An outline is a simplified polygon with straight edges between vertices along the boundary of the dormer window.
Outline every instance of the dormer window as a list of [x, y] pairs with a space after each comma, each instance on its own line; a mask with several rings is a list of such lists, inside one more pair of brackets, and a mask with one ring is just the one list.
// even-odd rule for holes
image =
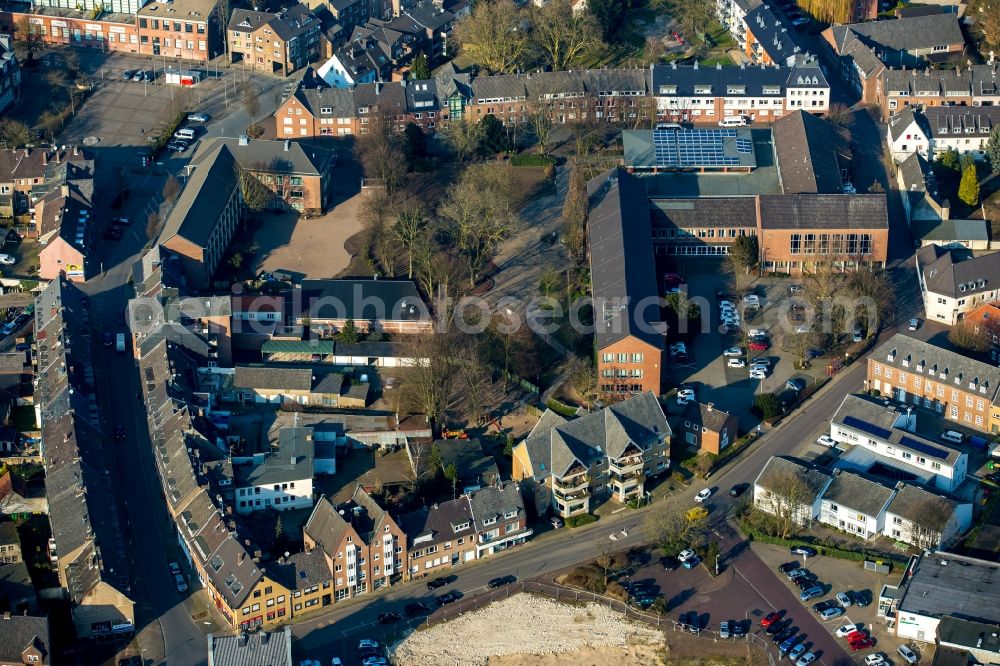
[[515, 510], [513, 511], [508, 511], [504, 513], [504, 518], [507, 519], [511, 519], [517, 517], [517, 511]]
[[452, 525], [453, 532], [459, 532], [470, 528], [470, 524], [467, 520], [466, 522], [456, 525]]
[[660, 85], [659, 88], [659, 95], [673, 95], [677, 93], [677, 85]]
[[894, 349], [888, 354], [887, 358], [887, 362], [894, 362], [896, 354], [896, 350]]
[[496, 523], [497, 522], [497, 518], [496, 516], [492, 516], [488, 518], [484, 518], [482, 522], [484, 526], [487, 525], [492, 525]]

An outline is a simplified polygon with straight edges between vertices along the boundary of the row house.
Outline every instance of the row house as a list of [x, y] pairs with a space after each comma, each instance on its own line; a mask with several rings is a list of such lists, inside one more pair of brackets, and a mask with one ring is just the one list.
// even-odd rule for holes
[[281, 511], [308, 508], [313, 506], [314, 446], [311, 428], [281, 428], [277, 446], [262, 454], [256, 454], [246, 463], [233, 465], [234, 504], [237, 512], [244, 515], [259, 511]]
[[916, 251], [915, 258], [918, 281], [923, 299], [926, 318], [953, 326], [961, 322], [967, 313], [982, 305], [994, 302], [1000, 297], [1000, 256], [996, 253], [973, 256], [968, 249], [946, 248], [936, 244], [929, 244]]
[[331, 19], [342, 27], [345, 33], [349, 34], [354, 27], [362, 24], [370, 18], [387, 18], [391, 15], [393, 8], [393, 3], [388, 0], [307, 0], [305, 4], [319, 16], [328, 15]]
[[75, 10], [89, 14], [104, 12], [110, 12], [120, 14], [135, 14], [144, 4], [143, 0], [38, 0], [32, 3], [35, 7], [56, 10]]
[[[754, 505], [758, 510], [791, 520], [804, 528], [815, 522], [826, 525], [866, 541], [878, 539], [883, 536], [922, 549], [946, 547], [971, 526], [972, 503], [941, 491], [887, 477], [839, 467], [830, 471], [816, 467], [798, 459], [785, 457], [771, 457], [765, 465], [754, 484]], [[795, 483], [795, 479], [801, 479], [802, 484]]]
[[140, 54], [205, 62], [222, 53], [224, 47], [220, 42], [223, 31], [218, 0], [153, 0], [137, 11], [136, 16]]
[[0, 7], [0, 32], [14, 32], [23, 21], [27, 21], [29, 29], [43, 44], [62, 45], [99, 49], [103, 51], [139, 53], [139, 37], [135, 13], [101, 13], [98, 18], [94, 18], [92, 12], [79, 11], [75, 2], [69, 7], [44, 6], [35, 2], [30, 10], [14, 11], [14, 6]]
[[386, 511], [359, 485], [347, 502], [335, 505], [323, 496], [319, 499], [303, 529], [304, 545], [307, 553], [318, 553], [322, 555], [328, 573], [333, 579], [332, 592], [334, 602], [356, 597], [403, 580], [406, 574], [407, 550], [407, 537], [399, 523]]
[[890, 118], [887, 128], [887, 139], [893, 158], [901, 162], [911, 154], [916, 153], [929, 160], [933, 160], [943, 152], [955, 151], [961, 154], [969, 154], [979, 161], [987, 161], [985, 146], [993, 131], [1000, 126], [1000, 106], [961, 107], [947, 106], [938, 106], [923, 108], [908, 106]]
[[[968, 454], [947, 444], [922, 436], [916, 432], [916, 415], [911, 408], [904, 412], [892, 405], [863, 396], [847, 395], [831, 422], [829, 435], [837, 442], [855, 446], [840, 463], [863, 472], [877, 463], [905, 471], [909, 477], [947, 492], [955, 492], [967, 476]], [[869, 368], [876, 354], [869, 358]]]
[[527, 514], [518, 484], [514, 481], [502, 482], [464, 494], [453, 500], [435, 504], [403, 516], [401, 522], [407, 538], [407, 572], [410, 579], [420, 576], [434, 575], [462, 564], [480, 559], [526, 542], [533, 532], [527, 525]]
[[[34, 199], [51, 188], [77, 176], [77, 172], [83, 172], [80, 177], [89, 172], [92, 176], [93, 162], [79, 147], [32, 147], [34, 148], [6, 149], [0, 150], [0, 217], [11, 217], [29, 212]], [[74, 163], [74, 169], [65, 174], [64, 165], [70, 162]]]
[[104, 638], [134, 634], [134, 613], [129, 560], [117, 501], [106, 480], [110, 462], [104, 448], [107, 433], [102, 434], [99, 413], [94, 401], [95, 379], [90, 351], [87, 306], [82, 293], [69, 281], [60, 277], [51, 281], [35, 300], [35, 413], [41, 429], [41, 453], [46, 475], [46, 494], [51, 535], [48, 546], [48, 559], [69, 604], [77, 638]]
[[21, 80], [21, 69], [15, 54], [13, 40], [11, 34], [0, 34], [0, 113], [6, 112], [20, 98]]
[[859, 40], [871, 48], [881, 62], [892, 67], [923, 67], [933, 63], [938, 65], [961, 58], [965, 48], [965, 39], [959, 24], [958, 14], [953, 13], [941, 13], [929, 15], [858, 23], [834, 25], [822, 32], [824, 38], [837, 55], [843, 55], [847, 46], [854, 40]]
[[232, 388], [238, 401], [248, 403], [277, 404], [295, 403], [317, 407], [352, 409], [364, 409], [368, 405], [371, 388], [366, 376], [373, 372], [365, 367], [356, 371], [341, 367], [337, 371], [311, 363], [294, 364], [279, 363], [237, 364], [233, 377]]
[[817, 66], [780, 67], [768, 66], [702, 68], [654, 64], [650, 69], [590, 70], [567, 72], [546, 72], [476, 77], [457, 71], [453, 65], [444, 67], [431, 80], [362, 83], [346, 90], [300, 88], [275, 111], [281, 128], [285, 117], [294, 117], [287, 131], [278, 129], [278, 137], [361, 134], [374, 113], [387, 113], [399, 129], [412, 122], [430, 133], [458, 118], [479, 121], [488, 114], [515, 128], [527, 122], [530, 113], [540, 107], [547, 110], [557, 125], [584, 120], [639, 125], [668, 120], [715, 123], [728, 116], [742, 115], [752, 120], [772, 121], [799, 110], [820, 115], [829, 109], [829, 84]]
[[321, 48], [321, 34], [320, 21], [305, 5], [297, 4], [276, 13], [262, 12], [235, 8], [228, 22], [228, 38], [230, 63], [243, 63], [252, 70], [285, 77], [319, 58]]
[[595, 412], [567, 420], [550, 411], [545, 413], [523, 442], [515, 447], [513, 458], [513, 478], [531, 484], [538, 513], [549, 511], [563, 517], [590, 513], [608, 498], [620, 503], [645, 497], [645, 480], [668, 473], [670, 466], [670, 440], [672, 433], [656, 396], [651, 392], [644, 392]]
[[931, 107], [944, 106], [967, 106], [972, 107], [1000, 105], [1000, 62], [949, 69], [926, 69], [922, 71], [888, 68], [877, 82], [876, 99], [881, 106], [884, 120], [909, 106]]
[[810, 57], [799, 43], [795, 29], [785, 17], [766, 4], [762, 3], [746, 14], [744, 21], [745, 30], [740, 33], [745, 36], [745, 43], [741, 42], [742, 49], [754, 64], [793, 66], [798, 62], [806, 62]]

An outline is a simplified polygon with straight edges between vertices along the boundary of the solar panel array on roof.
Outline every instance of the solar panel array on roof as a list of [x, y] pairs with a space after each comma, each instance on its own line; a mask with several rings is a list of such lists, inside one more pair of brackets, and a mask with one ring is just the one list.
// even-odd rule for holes
[[883, 439], [888, 439], [891, 434], [891, 430], [874, 425], [853, 416], [847, 416], [843, 418], [843, 423], [848, 426], [854, 428]]
[[[657, 166], [666, 167], [729, 166], [740, 166], [740, 157], [726, 156], [723, 142], [728, 138], [734, 138], [738, 135], [736, 129], [694, 129], [658, 128], [653, 131], [653, 143]], [[752, 153], [752, 141], [743, 139], [737, 139], [737, 150], [742, 153]]]
[[914, 439], [910, 437], [905, 436], [900, 439], [900, 444], [929, 456], [940, 459], [947, 459], [949, 453], [944, 450]]

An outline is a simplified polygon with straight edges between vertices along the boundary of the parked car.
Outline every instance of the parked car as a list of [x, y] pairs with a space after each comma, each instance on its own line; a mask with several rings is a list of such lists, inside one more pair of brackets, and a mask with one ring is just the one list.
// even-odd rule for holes
[[864, 339], [862, 331], [860, 328], [855, 328], [852, 335], [852, 339], [854, 343], [860, 342]]
[[795, 662], [795, 666], [808, 666], [816, 661], [816, 655], [812, 652], [806, 652]]
[[412, 602], [414, 603], [407, 604], [404, 609], [404, 614], [408, 617], [413, 617], [431, 612], [431, 609], [427, 605], [421, 602]]
[[678, 404], [686, 404], [690, 402], [695, 400], [695, 392], [691, 389], [680, 389], [677, 393], [677, 400]]
[[797, 392], [804, 390], [806, 387], [806, 382], [803, 380], [798, 378], [794, 378], [786, 381], [785, 387], [791, 390]]
[[821, 586], [816, 585], [807, 589], [800, 593], [799, 597], [801, 601], [805, 602], [812, 598], [822, 595], [824, 591]]
[[740, 483], [735, 485], [731, 488], [729, 492], [730, 496], [735, 497], [739, 497], [748, 489], [750, 484], [746, 483]]
[[801, 642], [793, 646], [792, 649], [788, 652], [788, 656], [791, 662], [795, 664], [795, 660], [799, 658], [806, 650], [806, 644]]
[[451, 581], [446, 577], [438, 577], [426, 583], [427, 589], [432, 590], [445, 586]]
[[799, 568], [801, 566], [796, 562], [790, 562], [779, 565], [778, 570], [781, 574], [786, 574]]
[[793, 581], [799, 578], [811, 579], [815, 577], [806, 569], [800, 567], [790, 571], [786, 573], [786, 576], [789, 581]]
[[881, 653], [874, 653], [866, 656], [864, 661], [866, 666], [880, 666], [887, 663], [885, 656]]
[[790, 626], [792, 622], [792, 618], [783, 618], [771, 624], [765, 629], [765, 633], [772, 635], [779, 633]]
[[122, 73], [122, 80], [127, 81], [131, 81], [134, 75], [134, 70], [124, 70]]
[[832, 607], [824, 610], [819, 613], [820, 618], [825, 621], [837, 618], [844, 614], [844, 609], [840, 607]]
[[516, 576], [510, 575], [504, 576], [492, 579], [488, 582], [488, 586], [492, 588], [497, 588], [514, 583], [517, 579]]
[[167, 564], [169, 570], [172, 575], [176, 575], [182, 573], [179, 565], [176, 561], [172, 560], [168, 560]]
[[824, 434], [819, 437], [816, 441], [817, 443], [827, 447], [833, 447], [836, 445], [836, 441], [828, 434]]
[[795, 636], [797, 632], [797, 628], [789, 626], [775, 633], [772, 637], [772, 642], [777, 645], [779, 645], [785, 641]]
[[748, 345], [750, 350], [755, 351], [765, 351], [769, 348], [767, 342], [757, 340], [753, 340]]
[[19, 343], [15, 345], [15, 350], [18, 351], [26, 351], [30, 349], [30, 344], [28, 343]]
[[919, 327], [919, 319], [915, 318], [910, 318], [908, 325], [908, 329], [915, 332]]
[[719, 637], [724, 639], [731, 637], [730, 624], [730, 620], [720, 622]]
[[750, 371], [749, 376], [752, 379], [761, 380], [766, 379], [768, 375], [766, 371], [762, 369], [754, 369]]
[[849, 643], [849, 647], [855, 652], [867, 649], [873, 647], [875, 643], [874, 639], [869, 637], [865, 637]]
[[838, 604], [832, 600], [823, 600], [812, 605], [812, 610], [818, 614], [829, 608], [837, 607]]
[[732, 347], [724, 350], [723, 355], [730, 358], [738, 358], [743, 356], [743, 352], [741, 348], [737, 347]]
[[558, 529], [563, 527], [564, 523], [560, 517], [553, 517], [550, 519], [550, 523], [554, 529]]
[[379, 650], [380, 647], [379, 642], [371, 639], [360, 639], [358, 646], [358, 650], [361, 651], [374, 649], [375, 650]]
[[729, 358], [727, 362], [727, 367], [732, 368], [743, 368], [747, 365], [744, 360], [740, 358]]
[[117, 441], [123, 441], [126, 435], [124, 426], [120, 424], [116, 424], [114, 431], [114, 439]]
[[779, 620], [784, 615], [784, 611], [773, 611], [763, 618], [760, 622], [761, 626], [765, 628], [769, 627], [775, 622]]
[[190, 122], [203, 123], [208, 122], [210, 116], [204, 113], [199, 112], [187, 115], [187, 120]]
[[700, 558], [696, 555], [686, 560], [682, 564], [682, 566], [687, 569], [692, 569], [697, 566], [700, 562]]
[[810, 557], [814, 557], [819, 553], [813, 548], [808, 546], [801, 545], [797, 546], [794, 546], [789, 549], [790, 554], [797, 555], [801, 555], [807, 558]]
[[462, 597], [462, 593], [456, 590], [452, 590], [436, 597], [436, 602], [440, 605], [444, 605], [456, 601]]
[[187, 591], [188, 587], [187, 583], [182, 574], [176, 573], [174, 576], [175, 587], [179, 593], [183, 593]]
[[108, 348], [112, 347], [114, 343], [114, 338], [111, 332], [105, 332], [103, 335], [103, 342], [105, 347]]
[[132, 78], [132, 82], [143, 82], [144, 78], [144, 74], [142, 70], [136, 70]]
[[701, 503], [710, 497], [712, 493], [712, 489], [706, 488], [698, 492], [694, 498], [695, 502]]
[[155, 72], [152, 70], [147, 70], [144, 74], [144, 80], [147, 82], [153, 82], [155, 79]]
[[399, 621], [401, 617], [398, 613], [389, 611], [391, 612], [386, 612], [379, 615], [378, 618], [379, 623], [384, 624], [391, 624]]
[[897, 648], [897, 652], [906, 663], [911, 665], [919, 663], [919, 658], [915, 652], [907, 645], [902, 645]]
[[794, 284], [789, 286], [789, 293], [794, 294], [801, 293], [805, 291], [805, 286], [798, 284]]
[[839, 592], [835, 597], [837, 601], [841, 606], [845, 608], [849, 607], [853, 604], [853, 600], [851, 595], [847, 592]]
[[848, 624], [840, 627], [834, 632], [838, 638], [843, 638], [847, 636], [856, 631], [858, 631], [864, 626], [860, 624]]
[[13, 265], [17, 262], [15, 258], [8, 254], [0, 254], [0, 264], [5, 265]]
[[787, 654], [794, 646], [800, 642], [802, 638], [802, 634], [796, 634], [784, 640], [783, 640], [779, 647], [779, 651], [783, 654]]

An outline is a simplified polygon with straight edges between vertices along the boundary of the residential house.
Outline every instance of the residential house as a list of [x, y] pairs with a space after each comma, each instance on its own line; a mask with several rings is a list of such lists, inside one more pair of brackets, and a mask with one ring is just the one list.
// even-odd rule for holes
[[[66, 0], [42, 0], [34, 3], [11, 3], [0, 6], [0, 32], [16, 33], [16, 27], [27, 20], [31, 31], [42, 44], [98, 49], [104, 52], [138, 53], [140, 47], [135, 13], [140, 7], [140, 0], [112, 0], [102, 4], [95, 19], [95, 2], [91, 0], [77, 3]], [[79, 9], [88, 5], [89, 9]]]
[[328, 13], [335, 22], [341, 26], [348, 35], [355, 25], [363, 24], [369, 17], [383, 17], [388, 16], [394, 3], [387, 0], [307, 0], [308, 6], [318, 13], [323, 12]]
[[[931, 551], [912, 559], [899, 586], [890, 588], [887, 595], [880, 594], [879, 603], [887, 616], [895, 619], [893, 629], [897, 638], [933, 643], [940, 633], [948, 618], [956, 618], [971, 622], [981, 623], [994, 627], [1000, 622], [1000, 591], [994, 583], [997, 569], [995, 561], [974, 558], [941, 551]], [[946, 628], [944, 637], [953, 638], [952, 633]], [[986, 643], [992, 636], [985, 636], [983, 641], [988, 647], [994, 643]]]
[[406, 573], [407, 551], [407, 537], [400, 524], [386, 511], [359, 485], [348, 502], [336, 506], [323, 496], [319, 499], [303, 529], [303, 540], [307, 552], [321, 553], [325, 560], [327, 571], [332, 573], [334, 602], [355, 597], [390, 585], [403, 579]]
[[67, 148], [61, 147], [42, 148], [0, 149], [0, 216], [11, 217], [28, 212], [34, 198], [49, 190], [55, 180], [62, 184], [66, 179], [58, 179], [61, 165], [71, 162], [73, 166], [69, 174], [70, 180], [84, 177], [85, 172], [93, 173], [93, 162], [77, 147]]
[[886, 510], [882, 534], [898, 542], [906, 543], [923, 550], [935, 550], [947, 547], [971, 527], [973, 515], [972, 502], [926, 487], [898, 481], [895, 494]]
[[236, 366], [233, 387], [238, 401], [279, 404], [289, 402], [331, 408], [365, 408], [368, 403], [371, 389], [365, 373], [358, 378], [346, 370], [334, 371], [314, 364], [300, 365], [277, 363], [260, 364], [241, 364]]
[[283, 428], [280, 432], [278, 449], [264, 454], [254, 455], [252, 462], [233, 466], [235, 507], [239, 514], [249, 514], [256, 511], [273, 509], [279, 511], [306, 508], [313, 506], [312, 494], [314, 471], [313, 462], [314, 450], [311, 428]]
[[63, 273], [69, 280], [83, 282], [86, 278], [86, 262], [89, 250], [95, 239], [95, 225], [91, 223], [93, 188], [93, 180], [64, 184], [48, 193], [35, 203], [34, 221], [38, 232], [38, 242], [42, 246], [39, 255], [39, 275], [42, 279], [53, 280]]
[[962, 59], [965, 43], [957, 14], [948, 13], [880, 21], [834, 25], [824, 31], [822, 35], [838, 55], [843, 54], [845, 47], [853, 40], [859, 40], [871, 48], [879, 59], [889, 67], [919, 67]]
[[[449, 469], [454, 467], [455, 477], [451, 480], [456, 491], [466, 494], [494, 484], [500, 480], [500, 473], [494, 457], [486, 455], [478, 438], [466, 439], [449, 439], [429, 441], [408, 441], [405, 447], [411, 469], [416, 477], [431, 474], [443, 473], [447, 479]], [[439, 463], [439, 469], [432, 469], [433, 463]]]
[[881, 107], [884, 119], [909, 106], [933, 107], [938, 106], [1000, 106], [1000, 91], [998, 77], [1000, 62], [949, 69], [904, 70], [891, 68], [883, 72], [877, 89], [876, 98]]
[[657, 298], [658, 288], [650, 237], [646, 197], [642, 183], [634, 176], [617, 167], [587, 183], [590, 208], [588, 220], [591, 277], [596, 325], [597, 372], [599, 389], [605, 393], [621, 396], [649, 393], [661, 394], [665, 330], [658, 307], [649, 307]]
[[669, 472], [671, 428], [654, 393], [648, 391], [568, 421], [547, 409], [523, 442], [514, 447], [512, 479], [531, 483], [538, 513], [548, 510], [563, 517], [589, 513], [609, 497], [620, 503], [645, 497], [645, 479]]
[[[780, 456], [771, 456], [754, 481], [753, 488], [753, 503], [757, 509], [780, 517], [801, 526], [807, 526], [821, 516], [823, 495], [833, 480], [833, 476], [821, 468], [801, 460]], [[803, 487], [801, 496], [796, 487], [796, 480], [801, 480]]]
[[[836, 466], [851, 469], [887, 479], [905, 478], [914, 479], [948, 492], [954, 492], [967, 477], [968, 454], [952, 446], [922, 436], [916, 432], [916, 417], [912, 409], [902, 412], [894, 406], [863, 395], [847, 395], [831, 421], [830, 434], [836, 442], [854, 447], [838, 459]], [[925, 349], [910, 344], [911, 338], [898, 335], [869, 356], [869, 376], [873, 376], [873, 365], [880, 365], [882, 378], [893, 365], [876, 363], [886, 358], [886, 350], [897, 349], [903, 356], [890, 363], [921, 378], [923, 370], [915, 370], [924, 360]], [[892, 397], [899, 402], [916, 404], [916, 400], [904, 400], [894, 393]], [[969, 368], [951, 365], [951, 370], [960, 374]], [[937, 374], [933, 366], [927, 369], [927, 377]], [[931, 408], [933, 398], [927, 398], [924, 405]], [[932, 395], [935, 387], [925, 389]], [[893, 470], [902, 470], [895, 477]], [[904, 361], [907, 355], [911, 356], [911, 361]], [[945, 361], [938, 357], [935, 364]]]
[[15, 54], [13, 40], [11, 34], [0, 34], [0, 113], [4, 113], [13, 106], [20, 97], [21, 87], [21, 73], [19, 64]]
[[744, 52], [756, 64], [791, 66], [811, 58], [799, 43], [798, 34], [785, 16], [764, 3], [760, 3], [748, 12], [743, 20], [746, 30], [739, 34], [745, 35], [745, 44], [741, 42]]
[[48, 618], [4, 612], [0, 617], [0, 666], [48, 666], [53, 663]]
[[334, 577], [321, 550], [314, 549], [279, 558], [278, 562], [269, 566], [269, 572], [285, 585], [292, 592], [292, 611], [296, 618], [330, 605], [334, 602]]
[[[897, 165], [896, 179], [907, 221], [910, 225], [915, 240], [923, 240], [923, 233], [941, 222], [950, 220], [950, 202], [940, 196], [937, 181], [932, 167], [929, 161], [917, 153], [912, 153]], [[918, 223], [926, 223], [928, 227], [917, 230]], [[945, 247], [951, 247], [949, 242], [938, 243]]]
[[978, 161], [988, 160], [984, 148], [991, 134], [1000, 124], [1000, 106], [982, 106], [971, 108], [962, 108], [939, 106], [924, 108], [921, 113], [926, 119], [927, 128], [930, 134], [930, 153], [927, 158], [935, 157], [948, 150], [954, 150], [961, 154], [969, 153]]
[[950, 325], [959, 323], [967, 312], [983, 304], [996, 301], [1000, 295], [1000, 253], [974, 255], [967, 249], [947, 248], [932, 244], [919, 249], [915, 256], [918, 280], [927, 318]]
[[865, 104], [878, 104], [878, 94], [882, 76], [887, 67], [879, 58], [871, 47], [852, 33], [841, 48], [837, 57], [843, 79]]
[[957, 219], [935, 220], [924, 219], [911, 221], [911, 232], [915, 245], [922, 248], [933, 245], [945, 249], [988, 250], [991, 245], [990, 221], [981, 219], [971, 219], [963, 220]]
[[291, 626], [287, 626], [271, 632], [263, 631], [255, 633], [232, 636], [208, 634], [208, 666], [242, 666], [253, 663], [271, 666], [293, 666]]
[[902, 161], [914, 153], [926, 158], [932, 153], [931, 148], [932, 143], [930, 133], [924, 116], [919, 110], [912, 107], [907, 107], [900, 112], [892, 116], [887, 124], [887, 141], [893, 160]]
[[232, 154], [239, 168], [258, 179], [274, 196], [266, 202], [255, 202], [259, 207], [274, 210], [293, 210], [310, 217], [319, 215], [325, 211], [332, 191], [332, 169], [336, 162], [336, 154], [333, 150], [317, 146], [307, 146], [286, 139], [282, 141], [256, 140], [244, 136], [237, 139], [220, 138], [202, 141], [189, 164], [196, 168], [200, 164], [217, 159], [217, 152], [224, 147]]
[[713, 404], [694, 403], [688, 405], [683, 414], [683, 428], [685, 444], [698, 449], [700, 453], [708, 453], [719, 455], [726, 448], [736, 441], [738, 434], [738, 419], [736, 415], [715, 408]]
[[221, 17], [218, 0], [153, 0], [135, 11], [140, 54], [206, 62], [224, 51], [224, 46], [220, 42], [220, 37], [224, 38], [225, 17]]
[[[362, 34], [357, 41], [350, 41], [334, 51], [332, 56], [317, 69], [317, 73], [331, 88], [352, 88], [361, 84], [386, 81], [390, 79], [393, 65], [393, 43], [384, 44], [375, 39]], [[401, 56], [400, 50], [396, 54]]]
[[304, 326], [308, 325], [315, 335], [328, 336], [340, 331], [350, 320], [360, 332], [379, 330], [394, 334], [430, 333], [433, 329], [433, 320], [414, 283], [408, 280], [306, 279], [290, 291], [283, 293], [286, 317], [289, 322]]
[[0, 564], [14, 564], [22, 561], [21, 548], [19, 539], [15, 523], [10, 521], [0, 522]]
[[533, 531], [527, 527], [527, 515], [517, 482], [507, 481], [463, 495], [455, 499], [433, 505], [403, 516], [400, 520], [408, 540], [407, 565], [410, 578], [436, 574], [441, 571], [525, 543]]
[[67, 280], [60, 278], [52, 280], [35, 301], [36, 419], [41, 425], [41, 452], [45, 469], [50, 528], [49, 558], [69, 603], [78, 638], [107, 637], [134, 632], [134, 604], [131, 597], [130, 569], [116, 501], [105, 479], [109, 468], [94, 393], [94, 380], [85, 305], [81, 292]]
[[321, 28], [319, 19], [304, 4], [297, 4], [274, 13], [237, 8], [231, 14], [228, 25], [230, 62], [235, 63], [245, 63], [252, 70], [283, 76], [287, 76], [319, 58], [321, 45]]
[[892, 483], [885, 483], [870, 477], [844, 469], [834, 469], [832, 480], [823, 493], [821, 500], [818, 521], [866, 540], [877, 537], [885, 530], [886, 510], [896, 493]]

